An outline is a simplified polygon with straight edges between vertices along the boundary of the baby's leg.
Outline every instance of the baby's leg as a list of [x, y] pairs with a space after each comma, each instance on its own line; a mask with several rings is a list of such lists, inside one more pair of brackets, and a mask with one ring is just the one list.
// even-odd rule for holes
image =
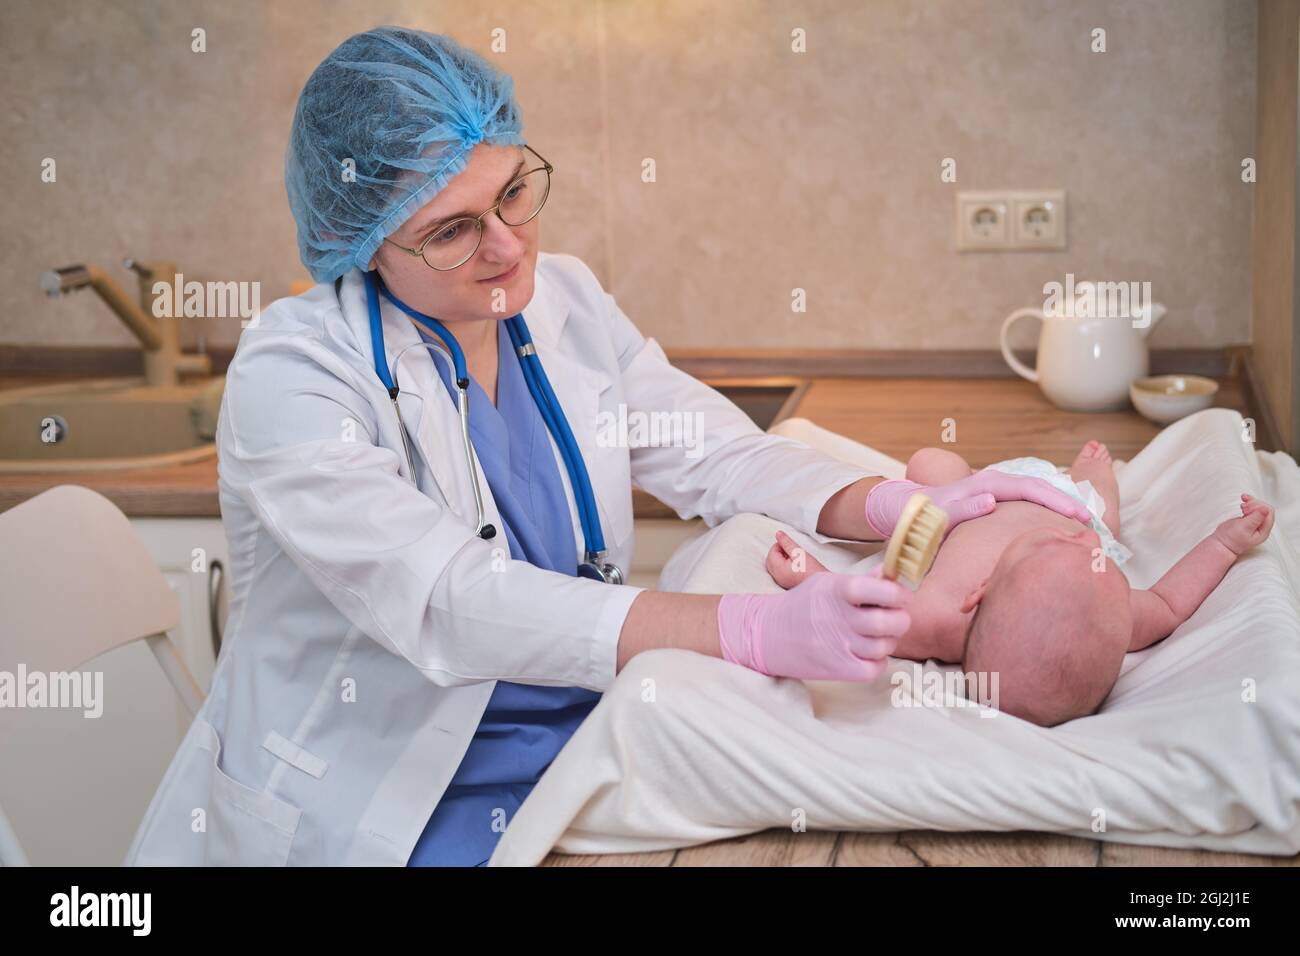
[[1071, 478], [1077, 482], [1088, 480], [1104, 500], [1106, 509], [1103, 521], [1118, 539], [1120, 532], [1119, 501], [1118, 485], [1114, 473], [1111, 457], [1105, 445], [1098, 441], [1092, 440], [1085, 444], [1070, 467], [1069, 472]]
[[946, 449], [928, 447], [919, 449], [909, 460], [905, 476], [907, 480], [926, 485], [944, 485], [968, 477], [972, 474], [971, 468], [961, 456]]

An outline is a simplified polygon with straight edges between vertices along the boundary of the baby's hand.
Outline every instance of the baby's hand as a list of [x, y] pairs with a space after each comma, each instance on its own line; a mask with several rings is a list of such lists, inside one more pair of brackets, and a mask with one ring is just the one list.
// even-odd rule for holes
[[789, 589], [794, 587], [812, 574], [827, 570], [824, 566], [782, 531], [776, 531], [777, 540], [766, 556], [766, 568], [774, 581], [784, 588]]
[[1242, 494], [1242, 516], [1226, 520], [1216, 528], [1214, 535], [1221, 543], [1235, 554], [1240, 555], [1263, 542], [1270, 534], [1274, 520], [1274, 510], [1270, 504], [1246, 494]]

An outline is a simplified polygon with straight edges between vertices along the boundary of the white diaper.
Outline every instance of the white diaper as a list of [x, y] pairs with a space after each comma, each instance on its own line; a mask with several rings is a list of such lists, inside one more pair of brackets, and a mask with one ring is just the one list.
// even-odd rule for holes
[[1103, 521], [1106, 509], [1104, 500], [1088, 481], [1074, 482], [1069, 475], [1058, 470], [1056, 466], [1042, 458], [1024, 457], [999, 462], [991, 465], [985, 470], [995, 470], [1013, 475], [1041, 478], [1087, 507], [1093, 516], [1091, 526], [1100, 538], [1104, 553], [1118, 565], [1124, 563], [1132, 556], [1132, 552], [1120, 543]]

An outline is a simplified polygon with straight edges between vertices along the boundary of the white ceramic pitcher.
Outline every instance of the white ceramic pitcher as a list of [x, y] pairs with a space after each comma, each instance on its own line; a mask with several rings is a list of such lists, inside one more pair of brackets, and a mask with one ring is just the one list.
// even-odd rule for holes
[[[1123, 408], [1129, 403], [1129, 383], [1150, 373], [1147, 335], [1167, 311], [1160, 303], [1148, 303], [1134, 314], [1120, 316], [1088, 314], [1092, 310], [1084, 309], [1082, 315], [1048, 314], [1038, 308], [1021, 308], [1010, 314], [1002, 325], [1000, 339], [1002, 356], [1017, 374], [1038, 384], [1048, 399], [1060, 409], [1075, 411], [1105, 411]], [[1042, 322], [1037, 350], [1036, 369], [1030, 369], [1015, 357], [1009, 346], [1008, 332], [1017, 319], [1033, 316]], [[1090, 283], [1078, 283], [1075, 294], [1083, 295]]]

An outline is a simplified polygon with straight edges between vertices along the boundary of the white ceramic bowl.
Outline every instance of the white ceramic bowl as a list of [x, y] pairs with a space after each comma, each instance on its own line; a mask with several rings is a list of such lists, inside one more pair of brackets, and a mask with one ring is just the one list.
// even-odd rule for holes
[[1138, 412], [1150, 420], [1159, 424], [1167, 424], [1211, 406], [1219, 387], [1215, 380], [1193, 375], [1161, 375], [1136, 379], [1130, 385], [1130, 397]]

